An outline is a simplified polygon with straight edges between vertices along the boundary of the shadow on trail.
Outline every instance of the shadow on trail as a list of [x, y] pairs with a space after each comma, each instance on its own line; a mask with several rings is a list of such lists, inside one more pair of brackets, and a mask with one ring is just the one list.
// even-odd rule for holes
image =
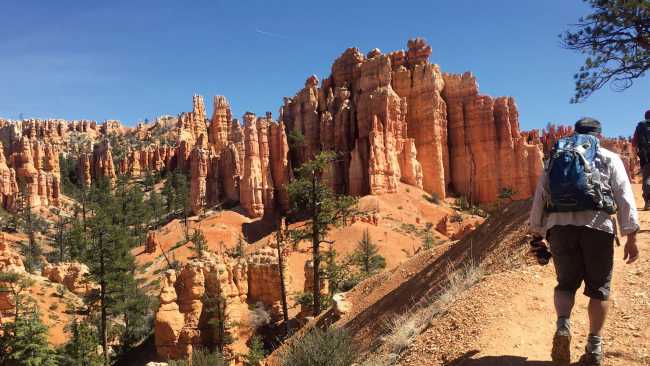
[[470, 351], [450, 362], [444, 364], [448, 366], [554, 366], [553, 362], [549, 361], [541, 361], [529, 360], [525, 357], [517, 356], [486, 356], [474, 359], [470, 358], [479, 353], [478, 349], [473, 351]]

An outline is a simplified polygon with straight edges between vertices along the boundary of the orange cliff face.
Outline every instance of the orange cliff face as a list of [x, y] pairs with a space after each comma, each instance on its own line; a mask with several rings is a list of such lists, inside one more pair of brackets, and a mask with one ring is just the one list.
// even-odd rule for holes
[[455, 192], [469, 197], [476, 202], [490, 202], [494, 200], [501, 189], [508, 188], [516, 192], [516, 198], [531, 197], [542, 169], [543, 154], [538, 145], [530, 145], [520, 133], [517, 108], [513, 98], [493, 98], [479, 94], [475, 78], [469, 72], [462, 75], [444, 75], [445, 87], [443, 94], [447, 102], [449, 114], [448, 119], [448, 129], [450, 165], [450, 185]]
[[280, 117], [290, 131], [304, 135], [304, 145], [289, 151], [292, 164], [298, 165], [321, 150], [334, 149], [342, 158], [333, 165], [328, 178], [336, 192], [359, 195], [395, 192], [398, 181], [422, 187], [428, 192], [444, 199], [448, 191], [463, 195], [478, 203], [494, 201], [502, 188], [514, 189], [518, 198], [530, 197], [542, 167], [542, 153], [537, 145], [530, 144], [520, 134], [517, 108], [512, 98], [493, 98], [479, 94], [475, 78], [470, 74], [456, 75], [442, 74], [437, 66], [428, 61], [432, 49], [421, 38], [409, 41], [407, 51], [397, 51], [386, 55], [375, 49], [365, 56], [355, 48], [348, 49], [333, 63], [331, 76], [318, 85], [318, 80], [313, 76], [306, 81], [305, 88], [292, 98], [286, 98]]

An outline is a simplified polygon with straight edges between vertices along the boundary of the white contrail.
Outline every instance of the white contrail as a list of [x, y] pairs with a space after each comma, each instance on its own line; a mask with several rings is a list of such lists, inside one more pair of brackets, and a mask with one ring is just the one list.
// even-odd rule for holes
[[256, 33], [272, 37], [276, 38], [287, 39], [290, 37], [283, 35], [275, 33], [264, 31], [260, 29], [256, 29], [255, 31]]

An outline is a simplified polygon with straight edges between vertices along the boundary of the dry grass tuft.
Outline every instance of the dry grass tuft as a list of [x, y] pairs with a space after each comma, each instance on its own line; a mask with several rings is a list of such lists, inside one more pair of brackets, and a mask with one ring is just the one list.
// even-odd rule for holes
[[407, 311], [386, 321], [387, 335], [382, 339], [386, 355], [372, 355], [360, 365], [364, 366], [385, 366], [395, 364], [400, 354], [412, 344], [416, 337], [429, 327], [438, 315], [444, 313], [455, 300], [465, 291], [481, 280], [484, 274], [483, 267], [470, 263], [459, 269], [449, 268], [447, 272], [447, 281], [444, 287], [435, 298], [424, 299]]

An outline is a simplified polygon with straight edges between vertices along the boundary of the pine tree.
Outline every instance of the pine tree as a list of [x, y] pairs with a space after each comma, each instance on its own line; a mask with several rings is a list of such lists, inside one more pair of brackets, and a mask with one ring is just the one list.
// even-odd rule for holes
[[[135, 272], [135, 262], [130, 250], [141, 238], [141, 234], [132, 229], [142, 224], [143, 220], [131, 211], [138, 211], [142, 196], [131, 191], [129, 187], [116, 185], [115, 196], [105, 182], [99, 182], [89, 190], [88, 203], [90, 214], [87, 219], [86, 230], [82, 230], [80, 241], [85, 245], [82, 249], [81, 259], [89, 268], [89, 278], [100, 285], [96, 296], [88, 298], [90, 307], [98, 308], [98, 325], [99, 341], [103, 349], [104, 364], [109, 364], [108, 335], [112, 327], [121, 336], [120, 343], [127, 347], [135, 342], [130, 336], [137, 333], [132, 326], [139, 326], [146, 315], [134, 276]], [[123, 319], [124, 326], [120, 326], [112, 321], [117, 318]]]
[[87, 322], [81, 322], [76, 319], [66, 326], [68, 331], [71, 335], [71, 338], [64, 346], [60, 348], [58, 352], [60, 356], [60, 366], [98, 366], [102, 365], [102, 359], [97, 352], [97, 347], [99, 344], [97, 337], [97, 331], [90, 326]]
[[180, 212], [185, 228], [185, 235], [186, 239], [189, 239], [189, 231], [187, 219], [191, 212], [191, 208], [189, 198], [189, 188], [187, 178], [184, 174], [175, 171], [166, 181], [163, 188], [162, 193], [166, 200], [168, 213], [176, 213]]
[[14, 322], [9, 322], [5, 323], [0, 326], [0, 365], [51, 366], [56, 366], [58, 364], [55, 352], [49, 348], [47, 337], [47, 328], [42, 322], [37, 311], [33, 308], [16, 318]]
[[565, 48], [577, 51], [587, 55], [584, 65], [580, 69], [578, 73], [574, 75], [576, 93], [571, 102], [580, 102], [587, 98], [594, 92], [611, 82], [616, 89], [623, 90], [631, 86], [635, 79], [642, 77], [650, 68], [650, 0], [583, 0], [591, 7], [593, 12], [579, 19], [573, 30], [568, 31], [561, 35], [562, 42]]
[[33, 213], [31, 205], [25, 191], [25, 185], [23, 184], [21, 188], [21, 193], [19, 199], [19, 220], [21, 229], [26, 233], [28, 238], [27, 242], [21, 244], [21, 251], [24, 257], [24, 262], [25, 268], [29, 273], [33, 273], [41, 267], [43, 251], [41, 246], [36, 237], [36, 232], [41, 225], [39, 225], [37, 216]]
[[21, 316], [22, 309], [21, 307], [26, 300], [23, 294], [34, 282], [31, 278], [27, 277], [15, 272], [0, 272], [0, 293], [9, 293], [14, 304], [14, 315], [16, 319]]
[[47, 328], [42, 324], [35, 305], [29, 306], [27, 305], [34, 300], [23, 295], [24, 291], [31, 286], [34, 281], [27, 277], [14, 272], [0, 272], [0, 292], [9, 292], [14, 303], [14, 321], [0, 324], [0, 365], [56, 366], [57, 362], [54, 352], [49, 348], [47, 340]]
[[385, 258], [378, 254], [379, 250], [372, 240], [369, 233], [368, 229], [366, 229], [363, 234], [362, 238], [358, 243], [356, 248], [352, 255], [352, 262], [357, 265], [366, 277], [371, 275], [382, 269], [386, 266]]
[[151, 308], [152, 304], [150, 298], [140, 289], [136, 285], [135, 281], [130, 281], [119, 291], [125, 296], [122, 302], [116, 304], [114, 308], [114, 313], [122, 315], [122, 321], [119, 326], [115, 326], [120, 335], [120, 347], [122, 351], [126, 352], [140, 341], [148, 336], [150, 332], [150, 326], [148, 316], [153, 316]]
[[[321, 260], [320, 245], [332, 242], [325, 239], [332, 225], [340, 223], [348, 216], [355, 201], [352, 197], [335, 195], [328, 185], [322, 183], [322, 173], [334, 162], [336, 155], [332, 152], [321, 152], [312, 160], [304, 164], [296, 170], [297, 178], [288, 185], [288, 189], [293, 213], [304, 213], [308, 218], [305, 226], [299, 229], [294, 230], [293, 234], [295, 241], [307, 240], [311, 241], [314, 270], [314, 293], [320, 294]], [[321, 310], [321, 299], [319, 295], [314, 295], [313, 315], [317, 316]]]
[[227, 331], [229, 325], [227, 323], [225, 310], [226, 300], [222, 294], [214, 294], [206, 292], [203, 299], [204, 312], [208, 320], [208, 328], [206, 333], [209, 338], [209, 342], [213, 345], [215, 350], [222, 354], [224, 350], [224, 346], [234, 342], [231, 336]]
[[156, 229], [159, 227], [163, 214], [164, 207], [163, 196], [159, 193], [152, 191], [149, 196], [149, 198], [147, 201], [147, 205], [151, 213], [153, 221], [153, 228]]
[[165, 200], [165, 202], [167, 213], [172, 213], [175, 211], [176, 203], [175, 191], [173, 183], [174, 179], [176, 173], [174, 173], [168, 177], [165, 182], [162, 189], [161, 193]]
[[188, 238], [189, 236], [188, 215], [189, 216], [191, 212], [191, 208], [189, 198], [190, 193], [189, 190], [189, 186], [185, 175], [179, 174], [178, 176], [176, 190], [176, 198], [177, 204], [182, 212], [183, 221], [185, 230], [185, 237]]
[[289, 336], [290, 331], [289, 326], [289, 317], [286, 286], [285, 281], [285, 277], [284, 252], [288, 238], [289, 231], [286, 225], [285, 219], [281, 218], [278, 224], [275, 236], [275, 241], [278, 258], [278, 267], [280, 283], [281, 297], [281, 301], [282, 305], [285, 336]]
[[349, 261], [339, 262], [338, 259], [338, 254], [331, 244], [330, 247], [325, 256], [325, 274], [328, 281], [329, 296], [332, 297], [335, 293], [348, 290], [355, 286], [360, 280], [357, 276], [353, 276], [348, 269], [349, 265]]
[[56, 230], [54, 245], [57, 249], [57, 262], [63, 262], [69, 258], [69, 254], [66, 253], [67, 251], [65, 238], [66, 226], [68, 222], [67, 218], [63, 214], [62, 210], [56, 208], [55, 213], [57, 215]]
[[260, 337], [256, 335], [252, 339], [249, 347], [249, 351], [245, 357], [245, 362], [244, 362], [246, 366], [259, 366], [262, 361], [263, 361], [265, 357], [265, 353], [262, 341]]
[[208, 249], [207, 242], [203, 233], [200, 229], [195, 229], [190, 239], [193, 245], [192, 248], [195, 253], [197, 258], [202, 259], [204, 258], [205, 253]]

